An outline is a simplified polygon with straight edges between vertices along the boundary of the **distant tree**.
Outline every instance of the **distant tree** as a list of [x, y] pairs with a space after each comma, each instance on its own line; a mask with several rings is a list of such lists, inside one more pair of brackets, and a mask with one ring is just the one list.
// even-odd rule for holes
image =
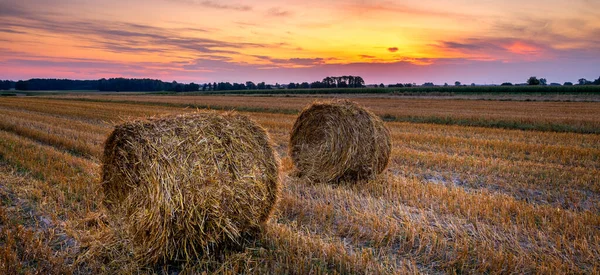
[[381, 88], [385, 88], [385, 85], [382, 83], [380, 83], [379, 87]]
[[186, 85], [185, 90], [188, 91], [195, 92], [200, 90], [200, 85], [196, 84], [192, 82], [192, 83]]
[[[170, 84], [172, 84], [172, 91], [177, 92], [182, 92], [183, 90], [183, 85], [180, 84], [175, 81], [174, 81]], [[119, 91], [118, 89], [117, 91]]]
[[327, 77], [322, 80], [322, 81], [324, 84], [325, 88], [331, 88], [336, 87], [335, 84], [335, 80], [331, 77]]
[[28, 81], [23, 81], [21, 80], [16, 83], [15, 88], [16, 90], [20, 90], [25, 91], [23, 90], [28, 90]]
[[0, 90], [9, 90], [14, 87], [14, 82], [7, 80], [3, 81], [0, 81]]
[[202, 91], [206, 91], [207, 87], [207, 85], [205, 82], [202, 87]]
[[310, 84], [308, 82], [304, 82], [300, 84], [300, 88], [303, 89], [308, 89], [310, 88]]
[[434, 83], [430, 82], [427, 82], [425, 83], [421, 86], [427, 87], [431, 87], [435, 86]]
[[513, 84], [509, 82], [505, 82], [500, 85], [502, 86], [513, 86]]
[[593, 84], [596, 85], [600, 85], [600, 77], [594, 81]]
[[461, 82], [460, 81], [456, 81], [455, 84], [455, 86], [461, 86]]
[[561, 84], [559, 83], [551, 83], [550, 86], [561, 86]]
[[315, 81], [310, 84], [310, 88], [315, 89], [327, 88], [326, 87], [324, 83], [319, 81]]
[[573, 83], [571, 82], [566, 82], [562, 85], [567, 86], [573, 86]]
[[354, 79], [354, 87], [356, 88], [360, 88], [364, 87], [365, 83], [364, 79], [360, 76], [355, 76]]
[[257, 84], [257, 89], [262, 90], [266, 89], [266, 85], [265, 82], [262, 82]]
[[546, 86], [544, 85], [547, 85], [547, 80], [545, 78], [541, 78], [539, 79], [540, 85]]
[[471, 86], [476, 86], [476, 84], [475, 83], [471, 83]]
[[255, 90], [257, 89], [257, 85], [251, 81], [247, 81], [246, 83], [246, 87], [250, 90]]
[[213, 82], [213, 91], [217, 91], [218, 89], [217, 83], [215, 82]]
[[287, 88], [290, 89], [296, 89], [297, 88], [295, 83], [292, 82], [288, 84]]
[[540, 80], [536, 78], [538, 77], [533, 76], [531, 77], [527, 80], [527, 84], [531, 86], [536, 85], [540, 85]]
[[444, 83], [444, 87], [448, 87], [449, 86], [448, 83]]
[[578, 80], [579, 85], [589, 85], [593, 82], [591, 82], [584, 78], [582, 78]]

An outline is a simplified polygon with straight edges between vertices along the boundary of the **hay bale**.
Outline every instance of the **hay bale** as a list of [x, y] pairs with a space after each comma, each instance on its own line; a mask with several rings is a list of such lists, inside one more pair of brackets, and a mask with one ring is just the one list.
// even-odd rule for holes
[[345, 100], [337, 100], [326, 102], [317, 102], [307, 107], [301, 112], [294, 125], [291, 133], [289, 146], [290, 154], [299, 175], [313, 181], [329, 182], [348, 181], [355, 181], [374, 178], [387, 167], [391, 152], [391, 143], [389, 131], [379, 117], [353, 102]]
[[106, 142], [103, 163], [103, 188], [105, 195], [104, 201], [113, 216], [121, 217], [124, 229], [132, 239], [135, 258], [149, 264], [165, 261], [192, 260], [212, 251], [216, 247], [238, 241], [240, 235], [257, 230], [269, 217], [277, 198], [279, 181], [279, 162], [272, 148], [267, 132], [247, 117], [236, 113], [219, 114], [214, 111], [136, 121], [117, 126]]

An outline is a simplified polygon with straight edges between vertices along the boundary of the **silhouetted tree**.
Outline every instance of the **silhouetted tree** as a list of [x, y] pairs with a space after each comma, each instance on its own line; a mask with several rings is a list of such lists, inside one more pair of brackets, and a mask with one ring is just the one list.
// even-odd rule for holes
[[512, 86], [514, 85], [510, 82], [505, 82], [500, 85], [502, 86]]
[[573, 86], [573, 83], [571, 82], [566, 82], [562, 85], [567, 86]]
[[380, 83], [379, 87], [381, 88], [385, 88], [385, 85], [382, 83]]
[[455, 86], [461, 86], [462, 85], [460, 81], [456, 81], [455, 84]]
[[18, 81], [15, 86], [15, 89], [18, 90], [28, 90], [28, 81]]
[[324, 83], [319, 81], [315, 81], [310, 84], [310, 88], [315, 89], [326, 88], [325, 84]]
[[579, 85], [589, 85], [593, 82], [591, 82], [584, 78], [582, 78], [578, 80]]
[[527, 84], [530, 85], [540, 85], [540, 80], [536, 78], [538, 77], [533, 76], [531, 77], [527, 80]]
[[256, 84], [251, 81], [247, 81], [246, 83], [246, 87], [250, 90], [256, 90], [257, 88]]
[[354, 86], [352, 87], [356, 88], [360, 88], [364, 87], [365, 83], [364, 79], [360, 76], [355, 76], [354, 79]]
[[0, 90], [9, 90], [15, 87], [15, 82], [7, 80], [3, 81], [0, 81]]
[[541, 78], [539, 79], [540, 85], [545, 85], [543, 86], [547, 85], [547, 80], [545, 78]]

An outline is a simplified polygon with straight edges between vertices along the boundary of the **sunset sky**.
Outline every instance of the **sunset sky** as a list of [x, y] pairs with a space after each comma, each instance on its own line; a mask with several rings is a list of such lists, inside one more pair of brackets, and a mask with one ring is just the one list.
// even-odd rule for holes
[[172, 81], [204, 83], [210, 81], [287, 83], [319, 80], [330, 75], [360, 75], [369, 83], [433, 82], [439, 84], [455, 82], [486, 84], [508, 82], [525, 82], [529, 76], [545, 77], [550, 82], [576, 81], [580, 78], [595, 79], [600, 76], [600, 0], [528, 0], [482, 1], [464, 0], [376, 1], [331, 0], [327, 1], [305, 0], [274, 1], [208, 0], [0, 0], [0, 79], [58, 78], [93, 79], [114, 77], [153, 78]]

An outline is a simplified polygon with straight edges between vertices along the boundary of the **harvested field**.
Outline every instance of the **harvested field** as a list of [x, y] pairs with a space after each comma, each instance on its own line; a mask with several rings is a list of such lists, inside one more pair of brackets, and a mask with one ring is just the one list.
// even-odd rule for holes
[[[496, 101], [492, 100], [450, 100], [356, 97], [352, 100], [370, 109], [388, 121], [427, 123], [450, 125], [475, 126], [514, 129], [587, 133], [600, 133], [600, 119], [597, 115], [600, 111], [600, 104], [593, 102]], [[321, 98], [317, 97], [229, 96], [163, 96], [141, 95], [73, 95], [61, 97], [78, 100], [120, 102], [120, 103], [135, 102], [163, 106], [223, 109], [234, 109], [258, 112], [266, 112], [290, 114], [299, 112], [307, 105]]]
[[[100, 96], [91, 101], [37, 98], [7, 97], [0, 100], [0, 250], [0, 271], [7, 274], [32, 273], [168, 273], [181, 271], [217, 273], [351, 273], [355, 274], [450, 273], [599, 273], [600, 267], [600, 135], [578, 133], [600, 129], [600, 103], [584, 103], [357, 99], [379, 115], [390, 114], [398, 118], [435, 116], [458, 120], [482, 121], [479, 128], [457, 123], [420, 123], [404, 121], [386, 122], [393, 144], [390, 163], [383, 177], [358, 185], [310, 184], [290, 174], [292, 166], [287, 146], [296, 115], [274, 112], [272, 108], [300, 110], [311, 98], [231, 97]], [[105, 257], [96, 257], [89, 249], [102, 244], [111, 228], [101, 185], [102, 146], [114, 125], [126, 120], [154, 115], [196, 112], [184, 105], [236, 106], [268, 131], [282, 160], [282, 189], [279, 203], [260, 237], [246, 239], [240, 248], [228, 250], [218, 256], [207, 256], [188, 265], [144, 266], [130, 257], [131, 245], [126, 242]], [[535, 125], [574, 125], [578, 130], [560, 132], [507, 129], [488, 123], [495, 120], [513, 121]], [[120, 101], [151, 101], [150, 105]]]

